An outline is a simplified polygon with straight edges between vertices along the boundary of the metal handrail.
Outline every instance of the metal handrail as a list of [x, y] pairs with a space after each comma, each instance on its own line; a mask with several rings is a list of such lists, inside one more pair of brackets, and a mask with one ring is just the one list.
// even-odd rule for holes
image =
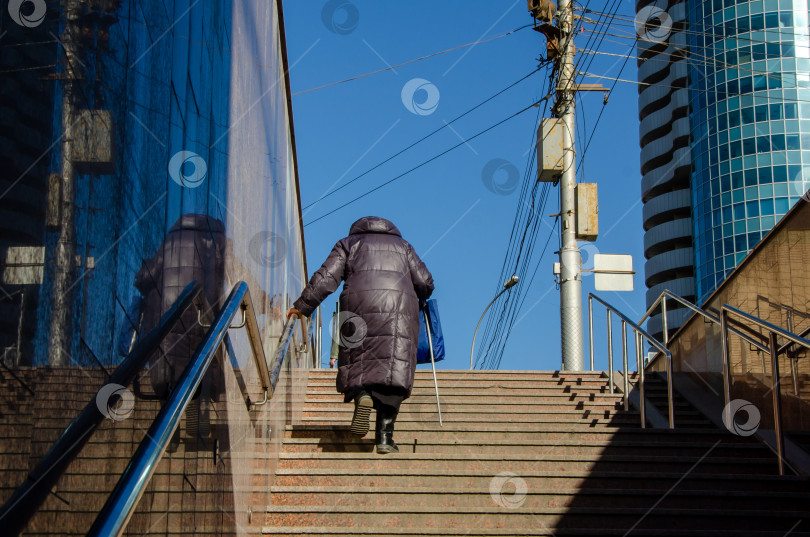
[[[5, 504], [0, 512], [0, 523], [8, 534], [15, 535], [20, 533], [45, 500], [58, 480], [76, 456], [83, 448], [91, 434], [106, 417], [97, 404], [97, 394], [64, 431], [37, 465], [28, 475], [25, 481]], [[202, 286], [194, 280], [185, 288], [171, 307], [161, 318], [157, 326], [143, 338], [139, 340], [124, 360], [110, 377], [103, 390], [111, 384], [126, 386], [130, 384], [149, 358], [154, 353], [184, 312], [188, 309], [201, 294]]]
[[[779, 349], [779, 353], [782, 354], [786, 352], [791, 347], [796, 344], [794, 342], [790, 341], [782, 345]], [[803, 338], [810, 334], [810, 326], [798, 334], [798, 336]]]
[[272, 384], [257, 319], [247, 284], [243, 282], [239, 282], [236, 287], [244, 286], [244, 293], [240, 305], [243, 315], [243, 322], [241, 326], [232, 328], [240, 328], [245, 325], [252, 352], [253, 357], [264, 392], [264, 401], [257, 403], [250, 403], [254, 406], [260, 406], [266, 404], [268, 400], [272, 395], [274, 384]]
[[[774, 308], [782, 310], [786, 312], [786, 327], [788, 332], [794, 332], [793, 317], [795, 315], [805, 319], [810, 319], [810, 314], [804, 312], [787, 305], [773, 302], [766, 297], [759, 295], [757, 297], [757, 310], [759, 313], [759, 302], [761, 301]], [[799, 392], [798, 379], [797, 362], [799, 358], [795, 351], [791, 352], [791, 348], [795, 344], [792, 342], [788, 342], [779, 348], [779, 354], [787, 353], [790, 360], [790, 364], [793, 392], [797, 396]], [[808, 327], [798, 334], [800, 337], [804, 337], [810, 333], [810, 327]]]
[[[296, 316], [292, 316], [286, 321], [279, 339], [279, 345], [269, 368], [270, 388], [270, 397], [271, 397], [278, 382], [283, 366], [286, 362], [289, 353], [289, 349], [294, 339], [295, 326]], [[302, 326], [302, 335], [303, 345], [302, 352], [307, 352], [306, 343], [312, 335], [314, 323], [306, 323], [305, 318], [301, 318]]]
[[[629, 374], [627, 358], [627, 334], [626, 329], [627, 325], [631, 326], [635, 335], [636, 355], [639, 377], [641, 428], [646, 427], [646, 407], [644, 386], [645, 382], [644, 367], [642, 363], [641, 352], [642, 344], [644, 338], [667, 357], [668, 424], [670, 429], [674, 429], [674, 401], [672, 367], [672, 355], [665, 345], [658, 341], [636, 323], [630, 319], [613, 306], [593, 293], [589, 293], [588, 299], [589, 317], [589, 323], [592, 328], [593, 312], [592, 301], [595, 300], [603, 305], [607, 311], [609, 332], [608, 339], [610, 347], [609, 381], [611, 392], [613, 394], [612, 363], [612, 336], [610, 330], [610, 319], [611, 313], [615, 314], [622, 320], [622, 335], [624, 382], [624, 404], [627, 411], [629, 403]], [[590, 333], [591, 363], [593, 368], [593, 339], [591, 328]]]
[[805, 339], [779, 327], [724, 303], [720, 311], [722, 342], [725, 413], [724, 419], [726, 423], [731, 423], [730, 393], [731, 389], [731, 374], [728, 339], [729, 325], [729, 314], [737, 316], [769, 332], [769, 342], [768, 351], [771, 356], [771, 366], [773, 381], [772, 394], [774, 418], [774, 428], [777, 445], [777, 453], [779, 474], [784, 476], [784, 462], [785, 454], [784, 433], [782, 428], [781, 395], [780, 383], [777, 336], [781, 336], [791, 342], [810, 349], [810, 341]]
[[798, 315], [806, 319], [810, 319], [810, 314], [796, 309], [790, 306], [783, 304], [776, 303], [771, 301], [766, 297], [759, 295], [757, 297], [757, 303], [762, 301], [768, 304], [769, 306], [786, 311], [791, 314]]
[[295, 322], [294, 318], [287, 321], [279, 350], [276, 354], [276, 365], [271, 373], [267, 366], [248, 289], [246, 282], [238, 282], [232, 290], [190, 362], [179, 379], [178, 384], [155, 419], [87, 535], [103, 537], [121, 535], [179, 424], [180, 419], [211, 364], [215, 353], [225, 338], [234, 317], [240, 310], [246, 313], [247, 328], [259, 370], [265, 392], [270, 398], [278, 380], [278, 373], [286, 355], [283, 349], [289, 345]]
[[[640, 325], [652, 315], [657, 310], [659, 305], [661, 305], [662, 317], [663, 342], [666, 347], [669, 341], [667, 325], [667, 308], [666, 304], [667, 298], [673, 299], [680, 304], [707, 319], [713, 323], [719, 325], [720, 321], [719, 317], [715, 316], [685, 299], [665, 289], [647, 310], [638, 323]], [[731, 326], [730, 330], [737, 335], [761, 350], [768, 352], [768, 348], [764, 344], [736, 329]]]
[[[721, 325], [720, 318], [706, 311], [683, 298], [665, 289], [648, 309], [638, 324], [642, 323], [651, 316], [656, 309], [661, 305], [664, 344], [668, 346], [668, 335], [666, 315], [667, 309], [666, 303], [668, 298], [672, 299], [717, 325]], [[741, 325], [739, 329], [729, 325], [729, 331], [743, 339], [759, 351], [770, 354], [770, 349], [768, 345], [768, 339], [749, 327]], [[797, 372], [795, 360], [791, 360], [791, 375], [794, 394], [798, 394]], [[778, 354], [785, 354], [796, 343], [789, 341], [778, 348]], [[810, 326], [797, 335], [801, 338], [810, 334]], [[793, 309], [767, 301], [768, 304], [785, 309]], [[788, 323], [787, 331], [792, 333], [792, 326]], [[763, 374], [765, 373], [764, 356], [762, 360]], [[657, 356], [647, 364], [648, 368], [657, 357]], [[740, 330], [748, 331], [749, 335]], [[751, 336], [756, 336], [760, 341]]]

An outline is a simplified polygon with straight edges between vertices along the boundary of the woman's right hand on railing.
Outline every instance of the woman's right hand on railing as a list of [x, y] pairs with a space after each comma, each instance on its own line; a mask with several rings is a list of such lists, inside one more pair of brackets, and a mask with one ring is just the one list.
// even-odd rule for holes
[[289, 319], [294, 315], [303, 321], [304, 317], [303, 315], [300, 311], [293, 307], [291, 307], [288, 311], [285, 318]]

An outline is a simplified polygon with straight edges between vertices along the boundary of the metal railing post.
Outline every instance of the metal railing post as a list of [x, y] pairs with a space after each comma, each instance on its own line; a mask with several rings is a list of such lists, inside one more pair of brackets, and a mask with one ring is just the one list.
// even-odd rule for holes
[[609, 391], [612, 396], [614, 393], [614, 384], [612, 375], [614, 370], [613, 357], [612, 325], [611, 314], [610, 310], [607, 310], [607, 334], [608, 356]]
[[720, 313], [721, 337], [721, 349], [723, 364], [723, 378], [725, 423], [730, 423], [730, 387], [731, 377], [728, 335], [728, 312], [722, 307]]
[[594, 371], [594, 360], [593, 337], [593, 321], [592, 302], [592, 298], [590, 295], [588, 298], [588, 312], [589, 334], [589, 343], [590, 371]]
[[667, 381], [668, 403], [668, 420], [670, 429], [674, 429], [674, 396], [672, 355], [670, 352], [667, 356]]
[[629, 410], [629, 378], [627, 350], [627, 344], [626, 321], [622, 320], [621, 326], [622, 332], [622, 354], [623, 364], [624, 386], [624, 391], [623, 395], [624, 403], [624, 409], [625, 411]]
[[772, 362], [773, 386], [772, 390], [774, 419], [774, 430], [776, 438], [777, 448], [778, 467], [779, 475], [784, 475], [784, 460], [785, 456], [784, 435], [782, 424], [780, 377], [778, 354], [777, 336], [775, 332], [770, 331], [769, 336], [770, 350]]
[[[672, 385], [672, 354], [666, 346], [651, 335], [638, 324], [631, 320], [615, 308], [594, 294], [590, 294], [588, 298], [593, 298], [607, 309], [609, 367], [611, 371], [611, 380], [613, 371], [612, 354], [612, 336], [611, 313], [615, 313], [621, 321], [622, 335], [622, 352], [624, 383], [624, 409], [629, 411], [629, 401], [628, 396], [630, 388], [627, 343], [627, 325], [631, 326], [635, 338], [636, 354], [636, 360], [638, 367], [639, 388], [643, 395], [646, 381], [645, 368], [643, 353], [645, 340], [649, 342], [659, 353], [663, 353], [667, 361], [668, 385], [669, 427], [674, 429], [674, 393]], [[648, 311], [645, 318], [658, 306], [659, 298]], [[646, 405], [643, 409], [644, 417], [644, 423], [646, 426]], [[810, 340], [805, 343], [810, 349]], [[804, 344], [804, 341], [795, 340]]]
[[668, 347], [668, 331], [667, 310], [667, 301], [666, 303], [667, 296], [663, 294], [662, 305], [663, 341], [664, 345]]
[[636, 354], [636, 358], [639, 378], [638, 383], [640, 395], [640, 410], [641, 428], [646, 428], [646, 410], [645, 385], [645, 379], [644, 368], [642, 362], [642, 339], [640, 334], [634, 330]]
[[[788, 348], [786, 355], [790, 363], [792, 382], [793, 394], [798, 397], [798, 390], [797, 367], [796, 361], [791, 354]], [[787, 310], [787, 331], [793, 333], [792, 318], [792, 312], [789, 310]]]

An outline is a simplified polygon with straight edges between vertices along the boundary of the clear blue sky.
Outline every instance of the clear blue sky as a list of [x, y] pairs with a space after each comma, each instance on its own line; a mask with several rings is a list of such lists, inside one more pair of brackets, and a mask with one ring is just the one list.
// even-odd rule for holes
[[[528, 27], [511, 35], [312, 92], [295, 93], [508, 32], [531, 23], [525, 0], [444, 2], [422, 0], [397, 3], [362, 0], [324, 2], [284, 1], [302, 203], [306, 206], [536, 69], [538, 56], [545, 53], [545, 38]], [[471, 337], [478, 318], [501, 284], [498, 280], [518, 202], [519, 190], [498, 195], [485, 186], [481, 172], [495, 158], [513, 163], [523, 176], [536, 125], [534, 109], [525, 113], [356, 202], [316, 222], [316, 218], [531, 104], [546, 93], [547, 77], [542, 71], [400, 156], [303, 212], [309, 274], [318, 268], [336, 241], [347, 234], [352, 221], [371, 214], [391, 219], [414, 246], [434, 276], [448, 353], [444, 368], [468, 368]], [[619, 82], [611, 95], [580, 172], [582, 180], [599, 184], [600, 237], [582, 253], [586, 265], [592, 252], [632, 254], [636, 275], [634, 292], [601, 294], [637, 319], [644, 311], [643, 263], [638, 134], [637, 85]], [[540, 266], [506, 348], [500, 369], [560, 369], [559, 295], [552, 274], [557, 232]], [[402, 100], [403, 87], [416, 77], [430, 82], [437, 90], [416, 92], [416, 104], [432, 99], [424, 116], [410, 112]], [[600, 93], [583, 93], [578, 111], [588, 138], [604, 102]], [[616, 77], [624, 58], [597, 54], [589, 72]], [[608, 38], [598, 50], [621, 55], [633, 53], [632, 39]], [[597, 368], [606, 368], [602, 310], [597, 314]], [[620, 78], [636, 80], [636, 62], [630, 58]], [[324, 302], [325, 324], [337, 298], [337, 293]], [[618, 12], [632, 19], [632, 3], [624, 2]], [[593, 290], [593, 277], [585, 276], [582, 296]], [[557, 212], [557, 188], [545, 213]], [[549, 233], [545, 225], [538, 235], [539, 252]], [[604, 10], [606, 2], [594, 0], [589, 9]], [[582, 82], [612, 85], [612, 81], [585, 78]], [[577, 37], [577, 47], [584, 47], [587, 33]], [[632, 35], [632, 26], [622, 30]]]

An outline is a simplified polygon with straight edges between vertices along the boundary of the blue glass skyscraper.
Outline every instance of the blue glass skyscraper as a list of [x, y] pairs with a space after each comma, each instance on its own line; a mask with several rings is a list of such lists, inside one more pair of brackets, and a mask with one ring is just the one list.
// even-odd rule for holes
[[[649, 305], [665, 288], [698, 303], [704, 301], [757, 243], [805, 192], [810, 178], [810, 48], [807, 0], [758, 0], [750, 2], [713, 0], [671, 3], [642, 1], [637, 4], [637, 16], [665, 31], [640, 32], [638, 47], [640, 94], [639, 103], [642, 185], [644, 213], [647, 301]], [[688, 315], [682, 310], [669, 312], [669, 328], [678, 328]], [[661, 317], [655, 317], [649, 326], [654, 333], [661, 333]]]
[[713, 1], [695, 2], [690, 11], [689, 27], [690, 69], [689, 78], [691, 118], [693, 232], [695, 248], [695, 274], [698, 300], [704, 300], [801, 196], [806, 190], [804, 180], [810, 180], [810, 43], [808, 39], [808, 13], [806, 0], [759, 0], [752, 2]]

